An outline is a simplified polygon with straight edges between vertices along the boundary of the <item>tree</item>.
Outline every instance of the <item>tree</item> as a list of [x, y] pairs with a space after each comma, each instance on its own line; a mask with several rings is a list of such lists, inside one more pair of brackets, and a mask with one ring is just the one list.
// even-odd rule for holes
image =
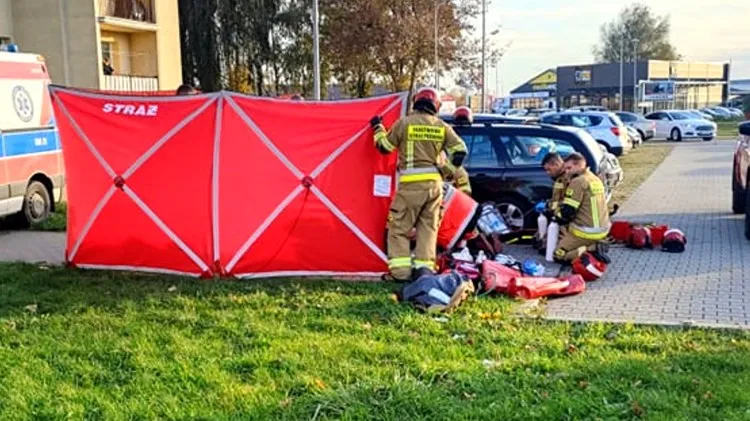
[[[370, 95], [374, 80], [377, 76], [374, 52], [378, 40], [374, 32], [375, 25], [380, 16], [379, 11], [374, 8], [369, 0], [351, 0], [347, 1], [331, 0], [322, 0], [321, 7], [324, 17], [321, 27], [322, 49], [327, 62], [331, 65], [334, 77], [341, 83], [352, 96], [362, 98]], [[358, 15], [356, 24], [352, 24], [352, 12]]]
[[598, 62], [620, 62], [621, 45], [625, 61], [633, 61], [634, 47], [637, 47], [637, 59], [642, 60], [679, 60], [680, 56], [669, 40], [670, 30], [669, 16], [656, 16], [649, 7], [643, 4], [636, 3], [623, 9], [617, 19], [601, 26], [600, 44], [593, 47], [593, 54]]
[[455, 65], [460, 52], [460, 44], [464, 30], [469, 29], [471, 18], [477, 14], [479, 0], [413, 0], [406, 2], [402, 0], [322, 0], [321, 11], [323, 16], [324, 46], [324, 57], [331, 62], [335, 75], [358, 96], [366, 95], [373, 81], [382, 78], [393, 91], [411, 91], [434, 66], [435, 24], [435, 7], [438, 12], [440, 67], [446, 71]]
[[183, 81], [198, 86], [201, 90], [209, 92], [221, 89], [221, 64], [218, 45], [218, 27], [214, 24], [218, 5], [216, 0], [179, 0], [179, 13], [181, 36], [181, 51], [183, 67]]

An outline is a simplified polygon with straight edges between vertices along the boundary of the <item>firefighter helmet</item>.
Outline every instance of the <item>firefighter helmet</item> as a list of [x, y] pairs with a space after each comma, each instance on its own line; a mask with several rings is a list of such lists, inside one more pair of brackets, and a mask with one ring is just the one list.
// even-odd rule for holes
[[469, 125], [473, 123], [473, 113], [470, 108], [465, 106], [461, 106], [456, 109], [453, 114], [453, 122], [456, 124]]
[[609, 259], [603, 257], [597, 253], [587, 252], [572, 262], [572, 272], [581, 276], [585, 281], [590, 282], [597, 280], [603, 276], [607, 269]]
[[425, 87], [418, 90], [414, 97], [414, 109], [427, 109], [435, 113], [439, 112], [441, 104], [440, 96], [437, 90], [429, 87]]
[[680, 253], [684, 252], [687, 241], [686, 237], [683, 232], [677, 229], [669, 229], [664, 235], [662, 246], [663, 251], [674, 253]]

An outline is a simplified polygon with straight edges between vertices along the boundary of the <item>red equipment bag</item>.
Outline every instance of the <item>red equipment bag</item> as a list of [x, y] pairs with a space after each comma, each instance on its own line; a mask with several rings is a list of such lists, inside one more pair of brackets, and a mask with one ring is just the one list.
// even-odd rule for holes
[[610, 262], [608, 257], [599, 255], [596, 253], [586, 252], [580, 257], [573, 261], [572, 266], [573, 273], [581, 276], [587, 282], [596, 281], [604, 275]]
[[650, 228], [645, 226], [634, 226], [632, 228], [630, 237], [628, 240], [628, 245], [630, 248], [637, 249], [652, 248], [652, 234]]
[[491, 291], [499, 293], [503, 293], [507, 292], [512, 280], [517, 277], [521, 277], [522, 273], [518, 270], [506, 266], [500, 263], [489, 260], [483, 261], [482, 268], [483, 290], [488, 292]]
[[651, 240], [653, 247], [660, 247], [663, 243], [664, 237], [666, 232], [670, 230], [669, 226], [665, 225], [658, 225], [649, 227], [651, 234]]
[[582, 276], [576, 274], [572, 274], [565, 278], [564, 279], [569, 282], [569, 286], [563, 290], [559, 292], [556, 296], [562, 296], [575, 295], [584, 292], [586, 288], [586, 283]]
[[616, 242], [625, 243], [630, 239], [631, 233], [632, 224], [627, 221], [613, 221], [611, 225], [609, 236]]
[[438, 231], [437, 245], [444, 250], [451, 250], [465, 234], [478, 209], [478, 204], [472, 197], [465, 193], [456, 189], [452, 186], [444, 183], [443, 208], [443, 216]]
[[563, 291], [570, 287], [570, 283], [567, 279], [540, 277], [515, 277], [510, 283], [508, 290], [509, 296], [518, 297], [524, 299], [533, 299], [553, 295], [558, 295]]

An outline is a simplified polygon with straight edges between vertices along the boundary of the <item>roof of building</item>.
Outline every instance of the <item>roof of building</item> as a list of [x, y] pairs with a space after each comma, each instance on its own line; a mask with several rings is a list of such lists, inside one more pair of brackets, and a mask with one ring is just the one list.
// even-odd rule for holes
[[552, 68], [544, 71], [538, 74], [520, 86], [511, 91], [510, 94], [519, 93], [535, 92], [544, 91], [556, 91], [557, 75], [556, 69]]

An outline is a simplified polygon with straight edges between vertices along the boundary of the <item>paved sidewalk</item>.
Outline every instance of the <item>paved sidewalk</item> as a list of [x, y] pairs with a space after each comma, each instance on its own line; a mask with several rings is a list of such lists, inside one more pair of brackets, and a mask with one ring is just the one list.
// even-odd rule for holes
[[65, 234], [56, 232], [12, 231], [0, 231], [0, 262], [14, 262], [18, 261], [31, 262], [44, 262], [52, 264], [61, 264], [64, 262], [65, 240]]
[[744, 237], [743, 217], [730, 214], [731, 199], [730, 182], [733, 142], [695, 143], [691, 142], [678, 145], [664, 162], [621, 209], [615, 219], [660, 222], [683, 230], [689, 240], [686, 253], [674, 255], [655, 250], [633, 250], [618, 248], [610, 250], [613, 262], [604, 280], [591, 284], [583, 295], [549, 301], [547, 315], [553, 319], [576, 320], [631, 321], [639, 323], [678, 324], [750, 328], [750, 243]]

